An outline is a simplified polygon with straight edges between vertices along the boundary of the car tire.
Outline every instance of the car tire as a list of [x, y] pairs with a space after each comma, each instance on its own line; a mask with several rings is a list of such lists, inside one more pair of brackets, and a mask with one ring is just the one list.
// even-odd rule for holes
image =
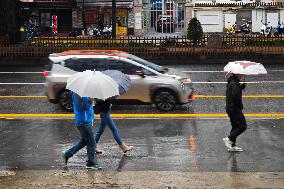
[[172, 91], [165, 89], [164, 89], [157, 91], [154, 95], [153, 100], [155, 105], [158, 110], [165, 111], [172, 111], [176, 109], [177, 102], [176, 97]]
[[69, 112], [72, 112], [73, 110], [73, 105], [72, 100], [70, 96], [70, 91], [68, 90], [64, 90], [60, 93], [59, 94], [59, 104], [62, 108], [63, 109]]

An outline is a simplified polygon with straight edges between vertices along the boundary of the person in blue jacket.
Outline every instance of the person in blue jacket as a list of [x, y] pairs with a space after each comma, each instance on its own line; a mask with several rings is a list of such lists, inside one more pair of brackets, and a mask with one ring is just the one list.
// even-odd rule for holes
[[77, 129], [79, 130], [81, 138], [80, 139], [74, 146], [67, 150], [62, 152], [63, 162], [64, 160], [65, 165], [67, 165], [68, 159], [72, 157], [75, 154], [81, 149], [87, 146], [87, 159], [86, 168], [89, 169], [102, 169], [101, 165], [97, 163], [94, 153], [95, 151], [95, 141], [93, 135], [92, 127], [94, 119], [93, 101], [94, 99], [87, 97], [81, 97], [77, 94], [75, 92], [71, 92], [73, 102], [73, 106], [75, 117], [75, 124]]

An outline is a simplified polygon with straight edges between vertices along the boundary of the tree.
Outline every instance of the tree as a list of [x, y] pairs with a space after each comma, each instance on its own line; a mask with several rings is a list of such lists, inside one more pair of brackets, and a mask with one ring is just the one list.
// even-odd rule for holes
[[198, 44], [198, 40], [199, 42], [202, 38], [203, 34], [203, 30], [201, 24], [197, 18], [192, 18], [189, 23], [188, 25], [187, 34], [187, 38], [191, 40], [192, 40], [194, 46]]

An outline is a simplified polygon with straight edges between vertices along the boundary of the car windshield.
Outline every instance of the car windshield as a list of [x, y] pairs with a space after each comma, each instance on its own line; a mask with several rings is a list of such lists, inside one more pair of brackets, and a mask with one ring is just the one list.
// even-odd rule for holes
[[127, 58], [143, 65], [149, 68], [161, 73], [166, 73], [164, 72], [168, 71], [168, 69], [162, 66], [157, 65], [146, 60], [133, 55], [128, 56]]

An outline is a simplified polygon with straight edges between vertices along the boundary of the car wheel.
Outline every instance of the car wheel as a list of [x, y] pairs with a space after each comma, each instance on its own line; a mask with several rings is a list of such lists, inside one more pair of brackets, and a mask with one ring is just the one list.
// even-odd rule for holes
[[62, 91], [59, 95], [59, 103], [61, 107], [65, 110], [69, 112], [73, 111], [73, 106], [72, 99], [70, 97], [70, 91], [66, 90]]
[[159, 90], [154, 96], [154, 103], [157, 109], [161, 110], [162, 111], [172, 111], [176, 109], [176, 104], [177, 104], [175, 96], [172, 91], [166, 90]]

